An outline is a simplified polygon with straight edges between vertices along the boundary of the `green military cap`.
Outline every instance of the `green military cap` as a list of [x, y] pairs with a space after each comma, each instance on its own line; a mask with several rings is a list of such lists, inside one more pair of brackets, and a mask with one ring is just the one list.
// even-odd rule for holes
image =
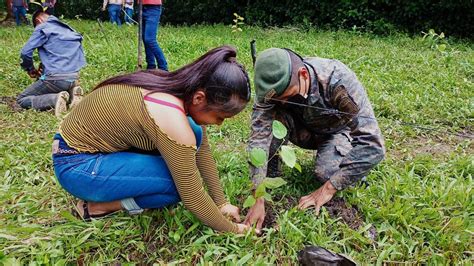
[[289, 85], [291, 78], [291, 64], [289, 52], [284, 49], [276, 48], [269, 48], [260, 53], [256, 59], [255, 66], [254, 82], [256, 90], [257, 101], [262, 102], [275, 96], [281, 95]]

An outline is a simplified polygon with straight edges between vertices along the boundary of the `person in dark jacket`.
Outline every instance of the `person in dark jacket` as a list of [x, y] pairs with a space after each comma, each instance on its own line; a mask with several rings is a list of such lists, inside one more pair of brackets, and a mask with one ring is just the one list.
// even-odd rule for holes
[[[260, 167], [249, 166], [255, 190], [266, 176], [273, 177], [281, 175], [280, 158], [276, 153], [283, 141], [288, 141], [304, 149], [316, 150], [314, 175], [323, 185], [312, 193], [301, 198], [298, 205], [301, 210], [313, 206], [317, 211], [334, 196], [336, 192], [344, 189], [362, 179], [376, 165], [384, 158], [384, 142], [370, 102], [364, 88], [352, 70], [338, 60], [313, 57], [304, 59], [294, 52], [288, 49], [271, 48], [262, 52], [256, 59], [254, 81], [256, 89], [256, 101], [253, 107], [251, 134], [247, 149], [262, 148], [271, 160]], [[261, 228], [265, 215], [264, 200], [262, 196], [249, 211], [246, 220], [247, 224], [257, 223], [257, 229]], [[272, 134], [272, 120], [279, 120], [288, 128], [286, 140], [275, 139]]]

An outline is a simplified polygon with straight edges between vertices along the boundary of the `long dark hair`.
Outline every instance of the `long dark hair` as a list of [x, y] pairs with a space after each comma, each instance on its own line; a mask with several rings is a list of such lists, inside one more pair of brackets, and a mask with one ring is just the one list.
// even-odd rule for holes
[[206, 97], [209, 109], [231, 113], [238, 113], [243, 109], [250, 99], [251, 91], [248, 75], [243, 66], [236, 61], [236, 57], [237, 53], [235, 48], [230, 46], [223, 46], [212, 49], [193, 62], [173, 72], [168, 72], [160, 70], [145, 70], [123, 75], [116, 76], [106, 80], [97, 85], [95, 89], [111, 84], [125, 84], [140, 87], [155, 92], [169, 93], [183, 100], [186, 106], [191, 103], [194, 93], [198, 90], [202, 90], [206, 93]]

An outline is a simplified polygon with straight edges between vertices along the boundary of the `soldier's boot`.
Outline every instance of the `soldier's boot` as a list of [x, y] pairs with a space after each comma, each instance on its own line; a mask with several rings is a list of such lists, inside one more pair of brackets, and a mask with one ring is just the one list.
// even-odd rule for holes
[[71, 109], [78, 105], [81, 100], [82, 100], [83, 96], [83, 90], [78, 84], [69, 90], [70, 97], [70, 103], [69, 108]]

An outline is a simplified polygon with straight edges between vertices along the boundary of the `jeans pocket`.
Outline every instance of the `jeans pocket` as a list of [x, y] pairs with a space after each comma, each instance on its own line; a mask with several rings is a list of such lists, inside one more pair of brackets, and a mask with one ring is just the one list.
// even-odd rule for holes
[[99, 171], [100, 166], [103, 158], [103, 154], [96, 154], [96, 155], [86, 160], [79, 162], [75, 165], [71, 167], [71, 170], [74, 171], [94, 176], [97, 176]]

